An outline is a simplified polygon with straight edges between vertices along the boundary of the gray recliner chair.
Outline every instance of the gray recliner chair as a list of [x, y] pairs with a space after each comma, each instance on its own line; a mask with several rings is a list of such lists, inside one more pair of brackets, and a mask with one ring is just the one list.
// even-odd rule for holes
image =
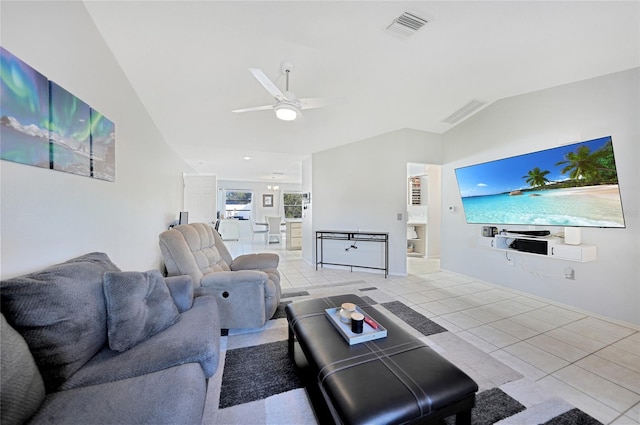
[[238, 328], [253, 328], [262, 327], [274, 314], [278, 307], [281, 295], [280, 275], [277, 269], [279, 258], [277, 254], [268, 253], [248, 254], [239, 256], [233, 259], [219, 235], [212, 226], [204, 223], [194, 223], [176, 226], [160, 234], [159, 241], [168, 276], [190, 275], [198, 291], [214, 295], [218, 304], [221, 328], [227, 329]]

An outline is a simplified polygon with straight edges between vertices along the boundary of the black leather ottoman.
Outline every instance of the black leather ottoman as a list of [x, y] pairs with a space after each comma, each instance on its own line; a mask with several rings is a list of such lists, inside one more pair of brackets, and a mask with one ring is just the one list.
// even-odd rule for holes
[[[469, 376], [404, 330], [355, 294], [337, 296], [290, 303], [285, 309], [289, 325], [289, 350], [306, 378], [306, 387], [319, 420], [323, 424], [330, 420], [339, 424], [376, 424], [437, 423], [446, 416], [456, 415], [456, 424], [469, 424], [478, 386]], [[338, 307], [345, 302], [350, 302], [357, 305], [389, 331], [387, 337], [350, 346], [338, 332], [323, 312], [328, 308]]]

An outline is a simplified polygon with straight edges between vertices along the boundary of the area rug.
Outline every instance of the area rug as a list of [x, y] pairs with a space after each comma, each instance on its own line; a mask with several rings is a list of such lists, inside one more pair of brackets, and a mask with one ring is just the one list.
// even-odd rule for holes
[[219, 408], [224, 408], [261, 399], [302, 387], [302, 383], [297, 374], [295, 366], [288, 354], [288, 341], [280, 341], [260, 345], [235, 349], [227, 351], [222, 381], [222, 387]]
[[[600, 422], [561, 399], [547, 395], [533, 382], [529, 381], [520, 374], [399, 301], [391, 301], [377, 295], [376, 287], [356, 288], [326, 288], [322, 291], [314, 293], [300, 291], [283, 295], [283, 300], [270, 324], [263, 331], [232, 333], [227, 337], [231, 347], [224, 354], [224, 368], [220, 382], [217, 412], [210, 413], [203, 423], [252, 424], [315, 424], [316, 422], [300, 378], [287, 352], [287, 325], [284, 310], [287, 303], [294, 300], [352, 292], [357, 293], [373, 306], [406, 326], [407, 330], [419, 335], [424, 342], [471, 376], [479, 384], [475, 407], [472, 412], [472, 425], [494, 424], [505, 425], [538, 424], [555, 425], [596, 425]], [[455, 424], [454, 417], [449, 417], [442, 424]]]
[[382, 306], [397, 316], [410, 326], [417, 330], [424, 335], [427, 336], [447, 331], [445, 328], [434, 322], [428, 319], [422, 315], [399, 301], [383, 303]]

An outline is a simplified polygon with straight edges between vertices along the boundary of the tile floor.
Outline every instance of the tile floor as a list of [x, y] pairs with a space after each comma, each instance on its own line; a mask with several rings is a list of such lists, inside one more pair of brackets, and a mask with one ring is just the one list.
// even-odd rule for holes
[[637, 326], [615, 323], [538, 298], [463, 276], [441, 271], [437, 260], [409, 258], [408, 269], [409, 273], [407, 277], [390, 276], [386, 280], [382, 274], [329, 268], [318, 269], [303, 260], [300, 251], [285, 251], [284, 243], [265, 246], [261, 241], [242, 240], [225, 242], [234, 256], [244, 253], [265, 251], [276, 252], [280, 255], [281, 284], [283, 291], [291, 291], [297, 288], [360, 280], [366, 282], [391, 295], [512, 368], [549, 391], [571, 403], [605, 424], [625, 425], [640, 424], [640, 333]]

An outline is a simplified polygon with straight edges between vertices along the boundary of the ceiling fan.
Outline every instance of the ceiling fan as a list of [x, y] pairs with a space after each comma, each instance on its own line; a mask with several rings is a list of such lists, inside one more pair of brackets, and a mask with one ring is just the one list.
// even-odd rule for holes
[[249, 70], [258, 81], [276, 100], [275, 104], [233, 110], [232, 112], [238, 113], [274, 109], [277, 118], [286, 121], [292, 121], [302, 116], [302, 110], [317, 108], [333, 105], [335, 101], [322, 98], [297, 98], [294, 93], [289, 91], [289, 75], [293, 68], [293, 62], [286, 61], [281, 64], [281, 71], [286, 79], [286, 87], [285, 91], [281, 91], [272, 80], [268, 78], [264, 72], [258, 68], [249, 68]]

